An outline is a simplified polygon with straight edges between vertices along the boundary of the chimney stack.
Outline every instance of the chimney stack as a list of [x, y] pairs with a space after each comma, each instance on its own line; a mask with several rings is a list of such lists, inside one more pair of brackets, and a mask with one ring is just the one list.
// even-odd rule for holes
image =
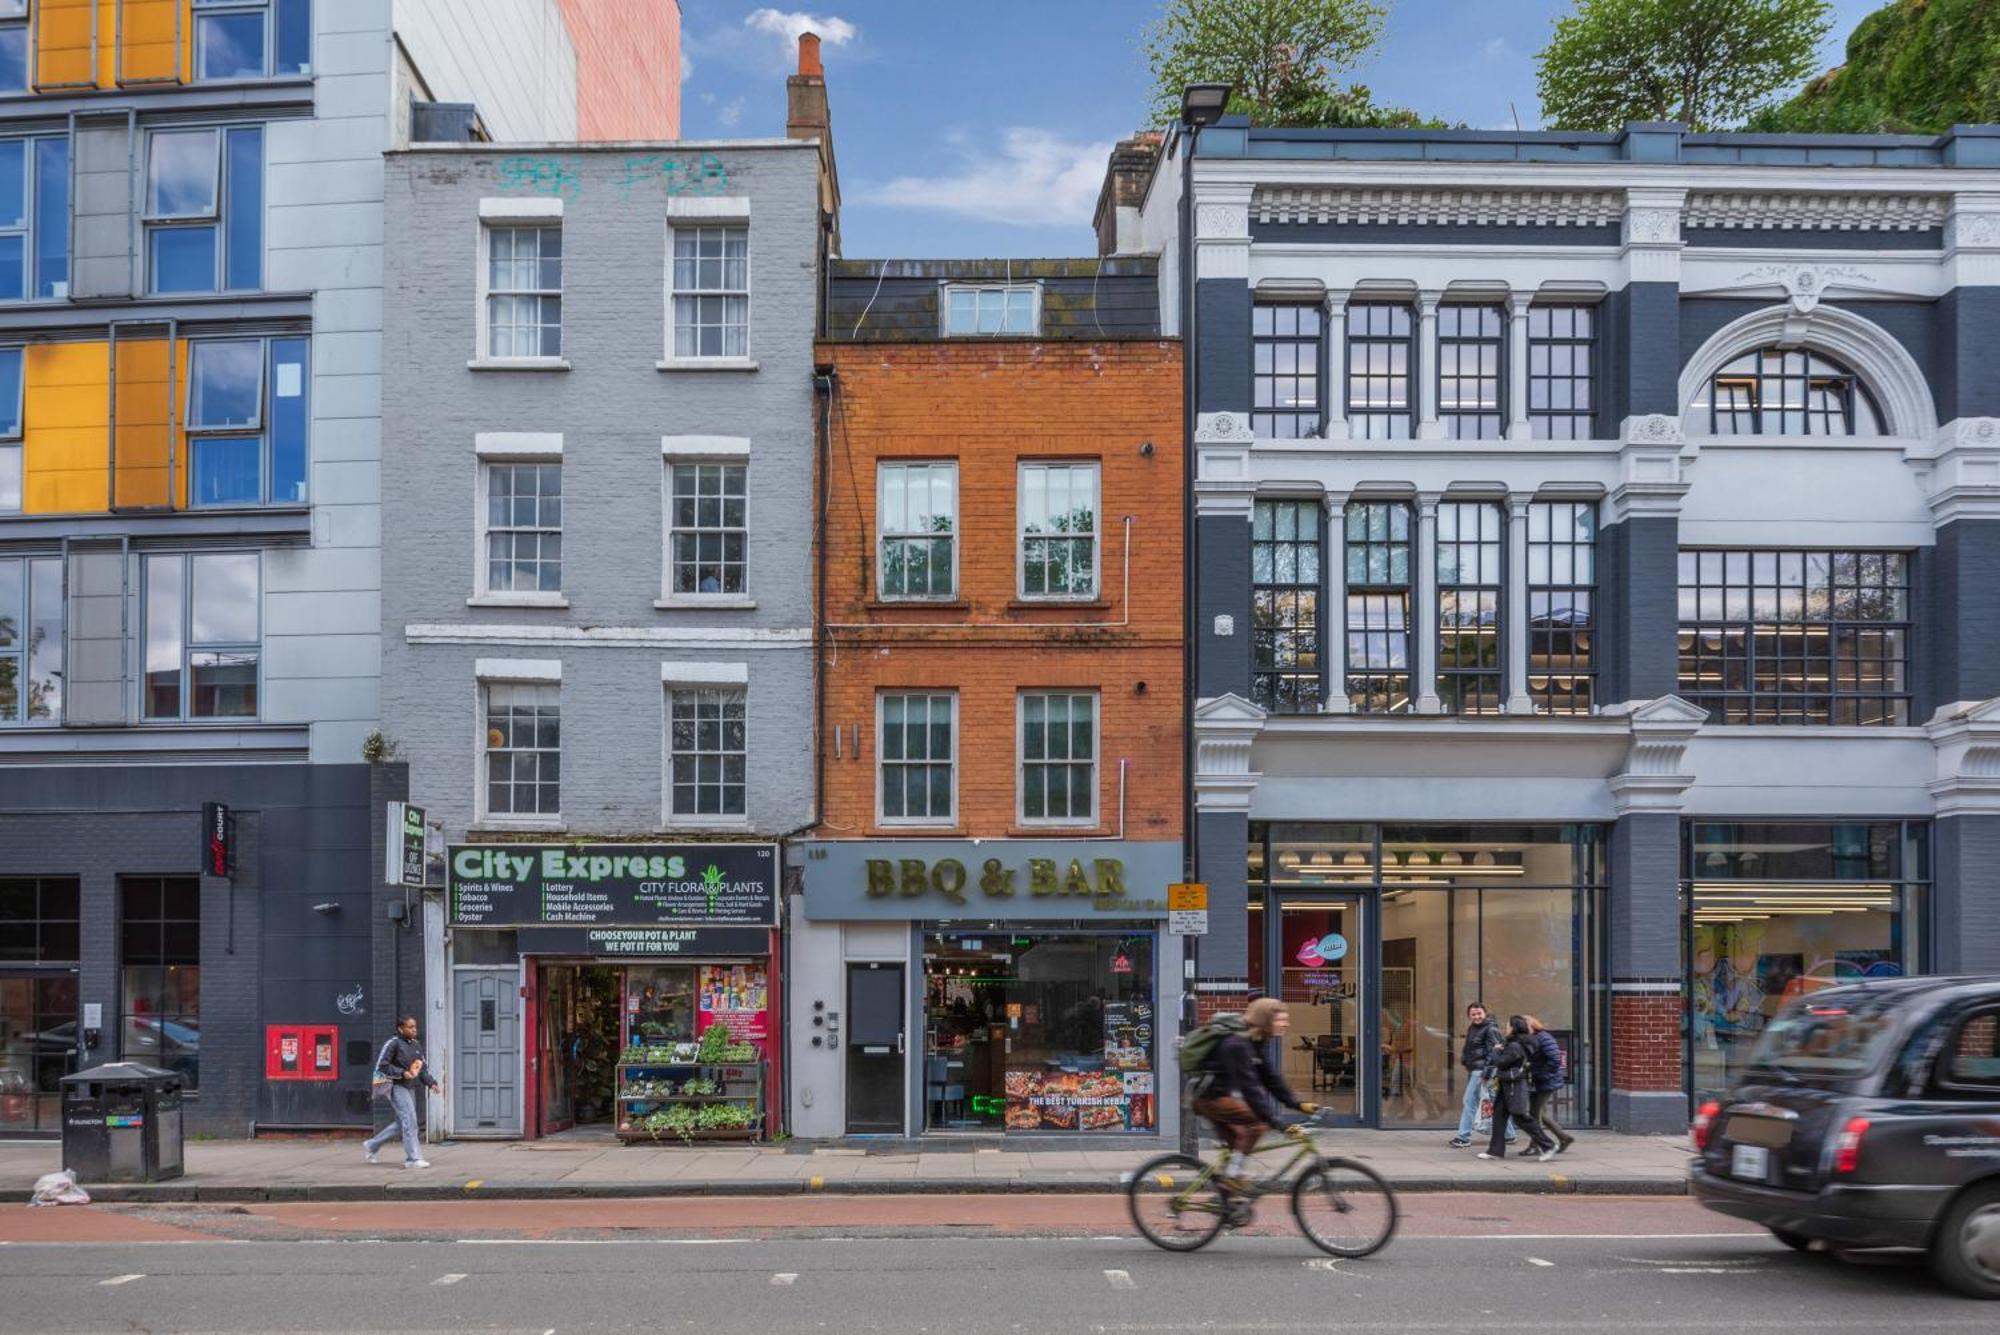
[[820, 207], [827, 226], [830, 254], [839, 254], [839, 217], [840, 197], [830, 121], [830, 112], [821, 54], [821, 38], [813, 32], [798, 35], [798, 71], [787, 78], [787, 137], [797, 140], [818, 140], [819, 149]]
[[1113, 147], [1093, 219], [1100, 255], [1131, 254], [1141, 251], [1140, 213], [1147, 189], [1159, 159], [1163, 136], [1159, 131], [1141, 131]]

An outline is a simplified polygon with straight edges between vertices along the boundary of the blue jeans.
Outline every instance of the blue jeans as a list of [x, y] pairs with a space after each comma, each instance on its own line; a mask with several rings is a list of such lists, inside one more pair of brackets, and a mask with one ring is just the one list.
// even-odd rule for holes
[[[1468, 1140], [1472, 1137], [1478, 1117], [1478, 1112], [1483, 1095], [1484, 1081], [1482, 1073], [1477, 1071], [1467, 1071], [1460, 1121], [1457, 1132], [1457, 1139]], [[1510, 1143], [1515, 1139], [1511, 1125], [1506, 1140]]]
[[407, 1162], [414, 1162], [422, 1158], [417, 1131], [416, 1097], [414, 1089], [399, 1083], [391, 1085], [388, 1095], [394, 1117], [390, 1124], [364, 1143], [369, 1153], [376, 1152], [393, 1137], [400, 1133]]

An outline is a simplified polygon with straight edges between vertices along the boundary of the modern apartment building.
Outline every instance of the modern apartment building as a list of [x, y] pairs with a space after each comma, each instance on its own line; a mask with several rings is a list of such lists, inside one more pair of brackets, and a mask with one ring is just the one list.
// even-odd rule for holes
[[790, 901], [791, 1130], [800, 1136], [1048, 1133], [1095, 1137], [1174, 1135], [1180, 1114], [1174, 1052], [1183, 938], [1167, 933], [1167, 889], [1181, 874], [1182, 734], [1180, 347], [1159, 335], [1157, 260], [1136, 255], [1102, 259], [1007, 261], [848, 260], [832, 266], [819, 347], [821, 452], [819, 822], [799, 848], [803, 895]]
[[1193, 136], [1177, 131], [1124, 221], [1158, 250], [1168, 331], [1187, 333], [1195, 388], [1195, 855], [1212, 904], [1196, 982], [1210, 1011], [1262, 990], [1293, 1004], [1292, 1077], [1359, 1125], [1450, 1127], [1460, 1112], [1455, 1040], [1467, 1002], [1538, 1015], [1567, 1049], [1569, 1118], [1631, 1131], [1682, 1127], [1691, 1095], [1726, 1086], [1779, 1004], [1839, 978], [2000, 968], [2000, 814], [1988, 775], [2000, 714], [1994, 574], [2000, 570], [2000, 129], [1965, 126], [1939, 138], [1718, 136], [1638, 123], [1617, 134], [1258, 130], [1228, 119]]
[[[579, 83], [618, 67], [580, 57], [565, 14], [597, 5], [456, 0], [11, 0], [0, 7], [0, 715], [0, 1121], [8, 1134], [53, 1132], [57, 1080], [80, 1062], [143, 1060], [183, 1074], [197, 1132], [365, 1124], [373, 1045], [416, 996], [418, 952], [403, 894], [382, 891], [382, 804], [402, 795], [402, 773], [369, 742], [380, 714], [383, 245], [383, 151], [417, 133], [546, 138], [578, 134]], [[678, 25], [672, 0], [632, 7], [663, 30]], [[674, 71], [651, 67], [646, 82], [677, 86]]]
[[616, 145], [418, 145], [388, 158], [388, 286], [384, 494], [383, 728], [416, 802], [444, 824], [450, 893], [427, 904], [425, 993], [434, 1054], [451, 1085], [444, 1115], [457, 1136], [538, 1136], [583, 1123], [649, 1139], [679, 1115], [658, 1091], [713, 1076], [619, 1065], [630, 1049], [669, 1057], [718, 1024], [757, 1052], [721, 1080], [754, 1120], [726, 1128], [746, 1135], [777, 1130], [780, 1104], [779, 839], [812, 823], [813, 342], [820, 280], [834, 230], [823, 80], [811, 44], [788, 88], [797, 138]]

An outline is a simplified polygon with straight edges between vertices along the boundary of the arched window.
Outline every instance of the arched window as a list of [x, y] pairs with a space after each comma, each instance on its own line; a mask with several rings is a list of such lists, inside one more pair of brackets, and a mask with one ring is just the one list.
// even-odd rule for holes
[[1870, 393], [1854, 373], [1825, 355], [1814, 351], [1771, 347], [1742, 355], [1720, 368], [1697, 395], [1690, 414], [1689, 429], [1721, 436], [1763, 435], [1880, 436], [1882, 418]]

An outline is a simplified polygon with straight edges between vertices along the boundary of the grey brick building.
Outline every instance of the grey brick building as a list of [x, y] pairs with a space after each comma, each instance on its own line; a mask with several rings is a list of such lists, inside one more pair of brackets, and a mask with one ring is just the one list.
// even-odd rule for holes
[[[818, 285], [832, 234], [831, 151], [822, 138], [616, 146], [421, 146], [388, 159], [388, 285], [400, 295], [387, 316], [383, 724], [419, 803], [444, 823], [448, 843], [645, 846], [712, 860], [722, 845], [752, 844], [774, 869], [777, 839], [811, 821], [813, 360]], [[604, 1114], [607, 1090], [571, 1085], [561, 1043], [627, 1038], [603, 1004], [630, 984], [635, 1042], [641, 998], [682, 986], [667, 955], [747, 971], [753, 987], [774, 988], [775, 936], [698, 936], [647, 952], [538, 936], [562, 915], [467, 920], [432, 903], [428, 992], [439, 1059], [454, 1083], [448, 1113], [457, 1134], [533, 1134]], [[651, 922], [613, 913], [589, 925], [637, 928]], [[776, 1080], [776, 1031], [766, 1051]]]

